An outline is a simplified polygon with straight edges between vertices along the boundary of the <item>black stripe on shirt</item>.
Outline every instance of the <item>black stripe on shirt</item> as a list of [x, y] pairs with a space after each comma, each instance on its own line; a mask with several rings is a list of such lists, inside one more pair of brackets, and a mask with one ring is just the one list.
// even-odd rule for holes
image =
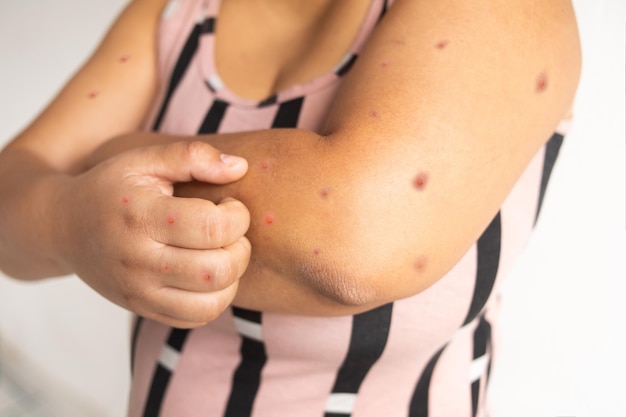
[[431, 379], [437, 364], [441, 355], [447, 346], [447, 343], [435, 353], [426, 366], [423, 371], [418, 382], [410, 403], [409, 410], [409, 417], [428, 417], [429, 413], [429, 396]]
[[131, 356], [130, 361], [131, 375], [133, 374], [134, 370], [135, 358], [139, 333], [143, 320], [142, 316], [136, 316], [133, 326], [131, 341]]
[[[161, 408], [169, 382], [171, 378], [173, 370], [168, 369], [160, 363], [157, 364], [144, 410], [143, 417], [158, 417], [160, 413]], [[172, 328], [166, 344], [173, 349], [180, 353], [189, 334], [190, 329], [182, 329]]]
[[257, 311], [249, 310], [237, 307], [232, 307], [232, 311], [234, 316], [235, 317], [248, 321], [259, 324], [263, 323], [262, 322], [262, 317], [261, 313]]
[[[484, 356], [487, 354], [487, 349], [491, 342], [491, 328], [490, 323], [482, 315], [474, 332], [473, 341], [473, 359], [475, 360]], [[471, 386], [472, 408], [472, 416], [476, 417], [477, 415], [480, 398], [479, 399], [480, 393], [481, 378], [480, 378], [472, 382]], [[485, 379], [484, 383], [486, 384], [487, 380]]]
[[160, 413], [161, 407], [169, 381], [172, 373], [160, 364], [158, 364], [154, 374], [148, 398], [144, 410], [143, 417], [158, 417]]
[[[250, 416], [260, 384], [262, 370], [267, 360], [266, 350], [263, 342], [241, 335], [242, 341], [240, 349], [241, 361], [233, 376], [231, 391], [224, 417], [237, 417]], [[262, 324], [262, 314], [259, 312], [233, 307], [232, 309], [234, 317], [258, 324]]]
[[339, 67], [334, 70], [335, 74], [340, 77], [344, 76], [350, 69], [353, 65], [357, 59], [358, 55], [351, 53], [349, 55]]
[[535, 220], [535, 224], [538, 219], [543, 202], [548, 183], [562, 144], [565, 136], [555, 132], [551, 138], [545, 146], [544, 162], [539, 196]]
[[[494, 286], [499, 266], [501, 243], [501, 215], [499, 211], [478, 240], [477, 245], [477, 263], [476, 282], [469, 310], [463, 324], [466, 325], [476, 318], [486, 304]], [[429, 394], [431, 378], [438, 360], [445, 346], [433, 356], [421, 375], [411, 401], [409, 412], [409, 417], [429, 417]]]
[[499, 211], [477, 242], [477, 268], [474, 292], [472, 298], [468, 313], [464, 322], [464, 326], [476, 318], [485, 305], [491, 293], [494, 286], [499, 266], [501, 245], [501, 215]]
[[278, 99], [277, 95], [273, 95], [258, 103], [257, 107], [262, 108], [260, 107], [265, 107], [276, 104]]
[[219, 99], [215, 99], [203, 121], [198, 131], [199, 134], [208, 134], [217, 132], [225, 114], [228, 107], [228, 103], [223, 101]]
[[380, 13], [377, 21], [380, 22], [380, 21], [386, 13], [388, 8], [388, 0], [384, 0], [382, 6], [381, 11]]
[[216, 18], [212, 17], [204, 20], [201, 24], [201, 33], [204, 34], [212, 34], [214, 33], [215, 25], [215, 19]]
[[174, 91], [175, 91], [183, 77], [190, 63], [198, 48], [199, 41], [199, 37], [202, 32], [203, 22], [195, 25], [188, 38], [184, 46], [172, 73], [166, 94], [157, 117], [156, 118], [152, 130], [157, 131], [159, 130]]
[[[367, 374], [382, 354], [387, 343], [391, 321], [393, 302], [375, 309], [353, 316], [351, 337], [348, 351], [343, 363], [338, 372], [333, 388], [331, 393], [347, 393], [356, 394]], [[345, 416], [349, 414], [327, 413], [325, 417]]]
[[304, 99], [303, 97], [298, 97], [298, 98], [287, 101], [280, 104], [276, 115], [274, 119], [272, 124], [272, 128], [293, 128], [297, 127], [298, 122], [300, 115], [302, 106]]

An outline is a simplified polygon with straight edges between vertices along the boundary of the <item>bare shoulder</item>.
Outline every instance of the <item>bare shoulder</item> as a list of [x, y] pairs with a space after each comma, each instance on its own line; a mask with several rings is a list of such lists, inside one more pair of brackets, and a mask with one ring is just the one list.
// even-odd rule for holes
[[389, 14], [392, 21], [406, 29], [414, 27], [416, 31], [406, 30], [407, 34], [410, 32], [417, 33], [417, 19], [428, 28], [429, 35], [437, 37], [435, 46], [437, 50], [442, 51], [454, 41], [466, 51], [469, 58], [476, 51], [496, 53], [503, 59], [502, 63], [506, 65], [509, 61], [523, 68], [541, 62], [546, 68], [550, 66], [559, 67], [557, 74], [549, 74], [553, 80], [560, 79], [575, 90], [578, 81], [581, 63], [580, 42], [576, 18], [571, 0], [540, 1], [536, 0], [480, 0], [469, 2], [457, 0], [431, 1], [396, 0]]

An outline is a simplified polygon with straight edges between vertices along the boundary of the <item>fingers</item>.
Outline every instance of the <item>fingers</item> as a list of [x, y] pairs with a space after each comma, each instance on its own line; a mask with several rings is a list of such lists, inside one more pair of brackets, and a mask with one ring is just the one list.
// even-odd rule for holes
[[150, 319], [155, 320], [170, 326], [178, 328], [193, 328], [203, 326], [214, 320], [230, 305], [236, 294], [238, 286], [237, 281], [230, 286], [218, 292], [205, 293], [189, 292], [174, 288], [164, 288], [158, 292], [155, 296], [158, 306], [158, 311], [148, 310], [139, 314]]
[[197, 180], [213, 183], [223, 183], [236, 180], [246, 173], [247, 162], [239, 157], [225, 156], [208, 144], [196, 141], [153, 146], [127, 152], [124, 157], [130, 159], [118, 159], [117, 163], [129, 167], [128, 182], [134, 189], [122, 198], [126, 225], [131, 229], [140, 230], [151, 239], [163, 244], [193, 249], [210, 249], [222, 247], [232, 243], [246, 232], [250, 223], [250, 218], [247, 208], [241, 203], [232, 199], [228, 199], [217, 205], [205, 199], [171, 198], [174, 182]]
[[240, 278], [246, 270], [250, 255], [250, 242], [245, 238], [241, 238], [237, 242], [222, 249], [203, 251], [196, 251], [169, 247], [165, 248], [164, 258], [173, 258], [177, 262], [163, 264], [162, 269], [163, 286], [157, 288], [146, 295], [144, 306], [137, 311], [144, 316], [178, 328], [190, 328], [202, 326], [215, 319], [229, 305], [236, 294]]
[[[75, 181], [83, 181], [85, 190], [99, 190], [83, 200], [87, 204], [91, 204], [89, 213], [98, 213], [84, 230], [106, 238], [101, 245], [94, 245], [89, 262], [79, 258], [81, 277], [112, 301], [141, 315], [177, 327], [196, 327], [216, 318], [230, 303], [235, 295], [239, 279], [245, 271], [250, 258], [250, 243], [244, 236], [250, 224], [250, 216], [246, 207], [239, 201], [227, 199], [218, 204], [202, 199], [172, 197], [174, 183], [196, 180], [216, 184], [222, 184], [238, 180], [247, 171], [247, 162], [241, 158], [225, 156], [209, 145], [202, 142], [180, 142], [171, 144], [151, 146], [129, 151], [108, 160], [81, 176]], [[116, 279], [104, 279], [101, 271], [116, 264], [116, 271], [110, 271]]]
[[250, 222], [250, 214], [244, 204], [234, 199], [226, 199], [217, 205], [207, 200], [186, 198], [177, 198], [161, 195], [147, 207], [142, 209], [146, 211], [145, 222], [152, 239], [166, 245], [192, 249], [217, 249], [233, 243], [247, 232]]
[[251, 246], [247, 238], [243, 237], [234, 243], [221, 249], [198, 251], [164, 246], [156, 256], [151, 257], [154, 263], [152, 267], [144, 265], [132, 265], [133, 270], [127, 270], [126, 275], [135, 277], [135, 282], [131, 284], [121, 305], [142, 316], [179, 328], [188, 328], [201, 326], [216, 318], [232, 301], [236, 294], [240, 277], [244, 274], [249, 261]]
[[157, 177], [170, 183], [196, 181], [218, 184], [223, 184], [239, 180], [246, 172], [248, 167], [245, 159], [239, 157], [223, 154], [209, 144], [199, 141], [190, 142], [178, 142], [170, 144], [150, 146], [127, 152], [126, 157], [137, 159], [140, 163], [136, 165], [141, 174], [146, 174]]
[[210, 292], [223, 290], [238, 280], [244, 273], [249, 262], [251, 250], [250, 242], [243, 236], [234, 243], [223, 248], [211, 250], [190, 250], [171, 247], [164, 247], [161, 256], [161, 263], [156, 265], [160, 270], [160, 284], [164, 287], [174, 288], [192, 292]]

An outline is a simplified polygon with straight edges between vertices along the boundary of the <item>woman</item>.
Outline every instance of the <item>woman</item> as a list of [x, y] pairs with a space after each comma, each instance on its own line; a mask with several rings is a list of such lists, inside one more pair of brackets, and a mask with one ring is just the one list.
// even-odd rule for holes
[[137, 322], [130, 415], [280, 416], [486, 415], [485, 389], [496, 346], [497, 287], [521, 249], [534, 223], [562, 131], [559, 122], [567, 117], [578, 81], [580, 60], [575, 20], [570, 2], [460, 2], [357, 0], [308, 2], [217, 0], [172, 2], [135, 0], [122, 14], [94, 55], [41, 115], [5, 149], [0, 157], [1, 264], [4, 271], [25, 279], [75, 273], [105, 297], [145, 317]]

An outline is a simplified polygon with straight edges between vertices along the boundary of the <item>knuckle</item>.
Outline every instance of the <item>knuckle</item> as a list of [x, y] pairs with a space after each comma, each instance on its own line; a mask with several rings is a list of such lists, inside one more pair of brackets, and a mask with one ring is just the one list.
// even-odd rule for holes
[[136, 265], [136, 261], [132, 258], [129, 256], [123, 256], [123, 257], [119, 259], [119, 265], [120, 265], [122, 269], [127, 271], [133, 269]]
[[205, 325], [211, 322], [217, 318], [221, 314], [222, 310], [220, 310], [212, 299], [212, 298], [207, 299], [209, 300], [203, 302], [196, 306], [192, 312], [188, 315], [187, 320], [191, 322], [196, 323], [199, 325]]
[[217, 292], [205, 294], [196, 306], [194, 314], [189, 320], [192, 321], [207, 324], [217, 319], [230, 305], [236, 293], [237, 288], [236, 284], [227, 289]]
[[197, 140], [193, 140], [186, 143], [186, 147], [185, 151], [189, 159], [193, 160], [206, 158], [207, 144], [201, 141]]
[[227, 285], [231, 283], [236, 276], [236, 271], [237, 269], [232, 259], [228, 256], [224, 256], [219, 258], [214, 267], [214, 273], [216, 278], [219, 282]]
[[129, 310], [136, 312], [139, 312], [137, 311], [138, 303], [138, 298], [136, 294], [132, 291], [127, 288], [123, 289], [122, 288], [121, 294], [123, 306]]
[[242, 236], [238, 241], [239, 244], [242, 249], [242, 256], [246, 262], [249, 261], [251, 254], [252, 250], [252, 246], [250, 241], [244, 236]]
[[233, 199], [228, 202], [230, 203], [232, 209], [231, 212], [233, 217], [236, 217], [237, 221], [241, 223], [245, 223], [249, 222], [250, 214], [248, 209], [243, 202]]
[[123, 218], [124, 224], [126, 228], [132, 230], [136, 230], [140, 228], [142, 224], [142, 222], [140, 218], [134, 213], [130, 212], [127, 212], [123, 214]]
[[199, 227], [211, 247], [222, 247], [232, 243], [243, 236], [247, 232], [250, 222], [250, 216], [246, 207], [240, 202], [233, 201], [229, 207], [222, 205], [213, 206], [204, 216], [199, 217]]
[[209, 243], [213, 246], [222, 246], [229, 235], [231, 227], [229, 218], [223, 214], [220, 210], [211, 210], [204, 216], [203, 229], [204, 235], [208, 237]]

